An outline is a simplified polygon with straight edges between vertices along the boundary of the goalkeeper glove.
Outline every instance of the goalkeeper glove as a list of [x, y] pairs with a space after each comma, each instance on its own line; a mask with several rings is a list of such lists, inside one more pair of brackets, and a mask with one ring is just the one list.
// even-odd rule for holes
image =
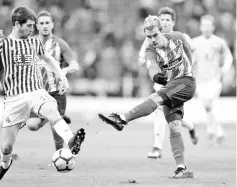
[[162, 73], [157, 73], [155, 76], [154, 74], [153, 81], [164, 86], [167, 84], [167, 76], [166, 76]]

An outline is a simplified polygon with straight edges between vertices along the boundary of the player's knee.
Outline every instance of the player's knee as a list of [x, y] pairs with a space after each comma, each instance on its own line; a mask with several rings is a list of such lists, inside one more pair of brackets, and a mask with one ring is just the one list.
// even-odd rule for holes
[[206, 111], [209, 112], [213, 109], [212, 108], [210, 105], [206, 105], [205, 108]]
[[54, 124], [57, 120], [61, 118], [61, 117], [58, 111], [56, 110], [51, 110], [49, 116], [48, 117], [48, 121], [52, 124]]
[[28, 129], [32, 131], [36, 131], [39, 130], [40, 126], [41, 128], [41, 119], [39, 118], [35, 118], [37, 119], [29, 119], [26, 124], [27, 124]]
[[48, 107], [46, 116], [45, 116], [50, 123], [52, 124], [61, 117], [57, 108], [57, 105], [55, 104], [53, 104]]
[[171, 135], [173, 133], [177, 133], [181, 131], [181, 121], [179, 120], [176, 120], [169, 122], [169, 127]]
[[35, 125], [27, 125], [28, 129], [31, 131], [35, 131], [39, 130], [39, 126]]
[[156, 93], [153, 93], [147, 98], [150, 99], [155, 102], [155, 103], [159, 105], [162, 104], [163, 101], [161, 97]]
[[3, 141], [2, 145], [1, 150], [3, 154], [8, 154], [12, 152], [13, 150], [13, 143], [9, 142], [4, 143]]

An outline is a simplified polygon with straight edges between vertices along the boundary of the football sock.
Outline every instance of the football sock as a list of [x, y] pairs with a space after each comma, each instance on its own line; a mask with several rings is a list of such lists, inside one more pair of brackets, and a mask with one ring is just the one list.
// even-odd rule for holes
[[215, 118], [213, 113], [210, 109], [207, 113], [207, 133], [212, 134], [214, 135], [215, 133], [215, 121], [216, 123]]
[[124, 114], [126, 121], [128, 122], [138, 118], [146, 116], [150, 114], [156, 110], [157, 106], [157, 105], [153, 100], [149, 99], [147, 100], [134, 108], [128, 112]]
[[54, 140], [55, 144], [55, 147], [56, 151], [63, 148], [64, 146], [64, 142], [63, 138], [58, 135], [53, 126], [51, 126], [51, 128]]
[[182, 126], [186, 127], [188, 130], [193, 130], [194, 129], [194, 125], [192, 121], [192, 120], [185, 118], [186, 119], [182, 119]]
[[195, 134], [195, 130], [193, 129], [194, 130], [189, 130], [189, 132], [191, 136], [191, 137], [195, 137], [196, 135]]
[[170, 138], [170, 142], [173, 155], [174, 159], [175, 159], [176, 165], [182, 164], [183, 166], [184, 164], [184, 145], [181, 134], [182, 133], [179, 132], [175, 133], [171, 133]]
[[153, 120], [154, 118], [154, 147], [157, 147], [162, 150], [164, 142], [166, 129], [167, 123], [164, 118], [164, 117], [161, 118], [160, 116], [163, 116], [163, 113], [164, 112], [159, 109], [157, 109], [154, 113]]
[[11, 162], [11, 158], [12, 152], [8, 154], [4, 154], [1, 150], [1, 155], [2, 165], [4, 169], [7, 169], [9, 166]]
[[68, 143], [73, 136], [73, 134], [70, 128], [62, 118], [58, 120], [54, 125], [55, 126], [53, 126], [58, 135], [62, 137], [66, 144], [68, 145]]

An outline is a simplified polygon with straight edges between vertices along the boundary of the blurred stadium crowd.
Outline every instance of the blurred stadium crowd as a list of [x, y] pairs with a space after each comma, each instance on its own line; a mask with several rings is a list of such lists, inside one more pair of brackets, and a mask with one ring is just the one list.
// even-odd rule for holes
[[141, 45], [145, 37], [142, 28], [144, 18], [150, 14], [157, 14], [158, 9], [164, 6], [169, 6], [175, 9], [177, 16], [175, 29], [187, 33], [190, 37], [194, 37], [200, 34], [199, 29], [199, 20], [201, 16], [207, 13], [212, 14], [216, 20], [216, 34], [224, 38], [227, 42], [234, 57], [234, 61], [233, 66], [228, 74], [223, 80], [223, 87], [222, 96], [236, 96], [236, 0], [75, 0], [0, 0], [0, 27], [7, 36], [10, 32], [11, 26], [10, 14], [14, 6], [19, 5], [25, 5], [37, 12], [44, 10], [48, 10], [54, 18], [55, 26], [54, 33], [67, 41], [73, 50], [76, 57], [81, 68], [79, 72], [69, 76], [70, 84], [70, 94], [77, 95], [108, 96], [137, 97], [147, 96], [152, 90], [152, 83], [148, 78], [145, 67], [138, 64], [138, 53]]

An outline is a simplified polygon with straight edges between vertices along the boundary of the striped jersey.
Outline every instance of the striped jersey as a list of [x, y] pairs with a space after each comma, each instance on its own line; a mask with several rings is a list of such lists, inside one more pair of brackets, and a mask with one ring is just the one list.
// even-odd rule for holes
[[44, 48], [39, 38], [35, 38], [31, 37], [27, 39], [14, 39], [10, 37], [7, 37], [0, 42], [0, 60], [2, 64], [4, 72], [3, 75], [3, 88], [6, 96], [11, 96], [27, 92], [31, 92], [43, 88], [42, 82], [42, 78], [37, 65], [38, 60], [38, 56], [46, 54]]
[[232, 64], [233, 58], [231, 53], [228, 47], [226, 42], [222, 39], [214, 35], [212, 35], [208, 38], [201, 36], [203, 35], [193, 38], [193, 42], [195, 47], [194, 57], [195, 61], [195, 65], [194, 72], [197, 83], [215, 80], [220, 81], [221, 77], [224, 72], [222, 72], [222, 68], [227, 69], [223, 71], [228, 71]]
[[[142, 59], [143, 62], [145, 62], [145, 55], [146, 49], [149, 45], [149, 41], [148, 38], [145, 38], [145, 39], [140, 49], [139, 54], [139, 58]], [[192, 40], [186, 33], [182, 33], [184, 37], [189, 45], [192, 51], [196, 48], [194, 46]], [[171, 31], [174, 32], [176, 31]]]
[[190, 46], [181, 32], [174, 31], [174, 32], [165, 35], [168, 39], [169, 40], [169, 44], [167, 48], [156, 48], [150, 44], [149, 45], [146, 49], [146, 53], [147, 67], [149, 67], [149, 60], [154, 59], [154, 57], [156, 61], [160, 71], [168, 78], [168, 81], [181, 77], [186, 76], [192, 76], [192, 69], [193, 71], [192, 65], [191, 50]]
[[[43, 44], [47, 53], [54, 57], [58, 62], [61, 68], [62, 68], [66, 65], [72, 60], [73, 60], [73, 56], [72, 51], [67, 43], [61, 38], [54, 35], [51, 35], [53, 36], [49, 39]], [[45, 88], [47, 92], [53, 92], [58, 91], [58, 81], [59, 81], [51, 67], [45, 62], [42, 60], [40, 60], [40, 64], [39, 65], [42, 75], [44, 87]]]

